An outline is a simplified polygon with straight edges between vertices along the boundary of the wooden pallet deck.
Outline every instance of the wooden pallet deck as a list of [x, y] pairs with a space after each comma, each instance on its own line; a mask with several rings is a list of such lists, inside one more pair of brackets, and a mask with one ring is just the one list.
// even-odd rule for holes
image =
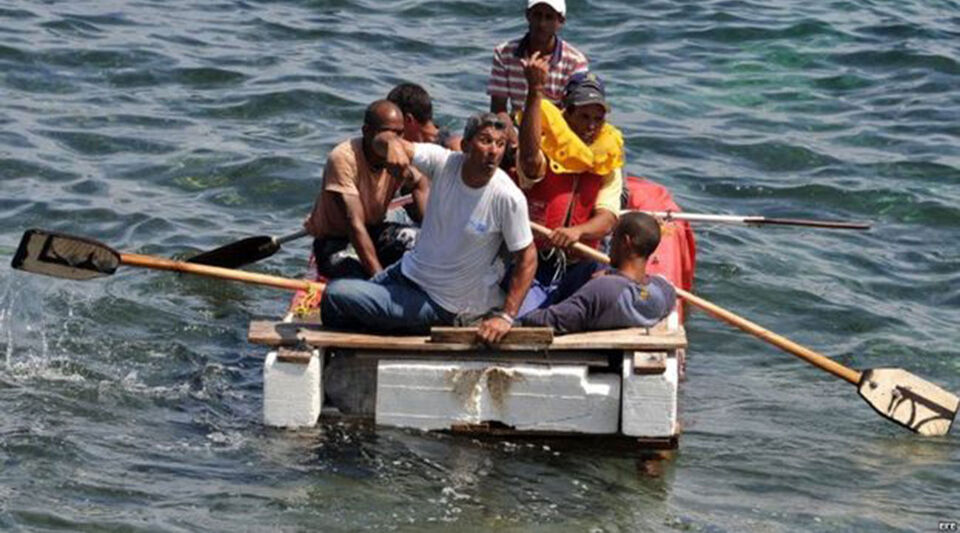
[[592, 351], [671, 350], [685, 348], [687, 344], [684, 329], [668, 330], [661, 323], [652, 328], [636, 328], [578, 333], [553, 337], [548, 343], [538, 336], [529, 334], [529, 330], [538, 328], [515, 328], [502, 344], [491, 347], [475, 342], [451, 342], [457, 338], [464, 338], [456, 330], [469, 332], [472, 328], [435, 328], [433, 336], [398, 336], [328, 330], [313, 322], [286, 322], [255, 320], [250, 323], [248, 338], [251, 343], [280, 347], [306, 346], [320, 348], [332, 348], [413, 352], [421, 353], [438, 352], [444, 353], [485, 351], [490, 352], [535, 352]]

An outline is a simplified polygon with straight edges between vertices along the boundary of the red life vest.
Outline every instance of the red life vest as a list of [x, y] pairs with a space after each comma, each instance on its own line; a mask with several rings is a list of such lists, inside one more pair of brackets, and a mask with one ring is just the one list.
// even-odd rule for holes
[[[593, 215], [597, 198], [603, 182], [603, 176], [585, 172], [573, 174], [555, 174], [548, 166], [545, 177], [530, 188], [524, 191], [527, 199], [530, 219], [551, 229], [574, 226], [587, 222]], [[538, 248], [546, 248], [550, 244], [544, 239], [538, 237], [535, 241]], [[587, 240], [583, 243], [596, 248], [600, 245], [600, 240]]]
[[[658, 274], [668, 279], [675, 285], [692, 292], [696, 262], [696, 245], [693, 232], [688, 222], [677, 220], [661, 221], [661, 238], [659, 246], [647, 260], [646, 274]], [[634, 210], [667, 211], [681, 211], [667, 189], [661, 185], [638, 177], [624, 177], [630, 195], [623, 208]], [[684, 308], [682, 300], [677, 302], [681, 320], [684, 318]]]

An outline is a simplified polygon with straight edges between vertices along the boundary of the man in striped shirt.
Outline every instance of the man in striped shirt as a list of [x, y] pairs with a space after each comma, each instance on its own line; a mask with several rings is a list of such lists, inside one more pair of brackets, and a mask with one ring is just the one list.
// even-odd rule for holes
[[487, 91], [491, 98], [491, 111], [495, 113], [506, 112], [509, 100], [513, 111], [522, 110], [527, 92], [527, 86], [521, 61], [528, 58], [535, 52], [540, 52], [541, 56], [550, 58], [548, 80], [543, 90], [544, 96], [555, 103], [559, 103], [568, 80], [573, 74], [588, 71], [588, 62], [585, 55], [556, 35], [565, 22], [566, 7], [565, 0], [528, 0], [526, 13], [528, 32], [523, 38], [503, 43], [495, 48], [491, 73]]

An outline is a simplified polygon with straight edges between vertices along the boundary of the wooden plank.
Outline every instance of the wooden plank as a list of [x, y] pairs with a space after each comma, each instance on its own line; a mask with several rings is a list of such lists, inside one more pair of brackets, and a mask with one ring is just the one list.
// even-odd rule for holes
[[277, 361], [288, 363], [302, 364], [305, 365], [309, 364], [312, 357], [313, 356], [312, 351], [291, 349], [283, 347], [280, 347], [277, 351]]
[[[251, 322], [248, 337], [251, 343], [273, 346], [296, 346], [301, 342], [314, 347], [336, 347], [343, 348], [435, 352], [450, 352], [477, 351], [477, 346], [472, 344], [443, 342], [430, 342], [429, 336], [395, 336], [325, 330], [313, 324], [289, 323], [257, 320]], [[669, 350], [686, 347], [686, 338], [683, 328], [664, 334], [651, 334], [647, 328], [630, 328], [618, 330], [596, 331], [558, 336], [548, 345], [508, 345], [493, 347], [490, 351], [583, 350]]]
[[667, 352], [642, 352], [638, 351], [633, 353], [633, 373], [637, 375], [646, 375], [661, 374], [665, 372], [666, 368], [666, 364]]
[[[516, 344], [527, 345], [550, 344], [554, 339], [553, 329], [549, 327], [514, 327], [509, 330], [500, 344], [505, 345]], [[461, 343], [474, 345], [481, 344], [477, 339], [478, 327], [431, 327], [430, 342], [437, 343]]]

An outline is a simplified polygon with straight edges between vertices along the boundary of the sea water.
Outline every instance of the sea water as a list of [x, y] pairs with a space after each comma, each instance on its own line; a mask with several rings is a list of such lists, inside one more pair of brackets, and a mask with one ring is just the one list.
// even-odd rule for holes
[[[245, 341], [248, 321], [282, 314], [290, 296], [282, 291], [126, 267], [105, 279], [75, 283], [12, 271], [8, 264], [24, 230], [38, 227], [90, 236], [121, 250], [178, 257], [247, 236], [288, 234], [298, 228], [317, 191], [326, 153], [339, 141], [359, 134], [363, 108], [403, 80], [419, 82], [433, 95], [438, 123], [458, 131], [467, 115], [489, 105], [485, 90], [493, 46], [524, 34], [523, 1], [325, 0], [70, 1], [8, 0], [0, 4], [0, 530], [122, 531], [329, 530], [737, 531], [938, 530], [960, 520], [960, 445], [957, 437], [922, 439], [879, 417], [858, 398], [854, 387], [698, 312], [686, 322], [691, 350], [681, 396], [682, 435], [677, 455], [653, 478], [629, 456], [561, 450], [523, 442], [480, 443], [467, 439], [327, 423], [308, 431], [277, 431], [261, 425], [261, 369], [265, 349]], [[665, 184], [688, 212], [872, 221], [870, 232], [699, 224], [696, 293], [854, 368], [901, 367], [960, 393], [960, 4], [954, 0], [688, 1], [571, 0], [563, 36], [586, 53], [608, 86], [612, 121], [625, 133], [628, 172]], [[252, 269], [295, 278], [304, 273], [310, 243], [301, 239]]]

